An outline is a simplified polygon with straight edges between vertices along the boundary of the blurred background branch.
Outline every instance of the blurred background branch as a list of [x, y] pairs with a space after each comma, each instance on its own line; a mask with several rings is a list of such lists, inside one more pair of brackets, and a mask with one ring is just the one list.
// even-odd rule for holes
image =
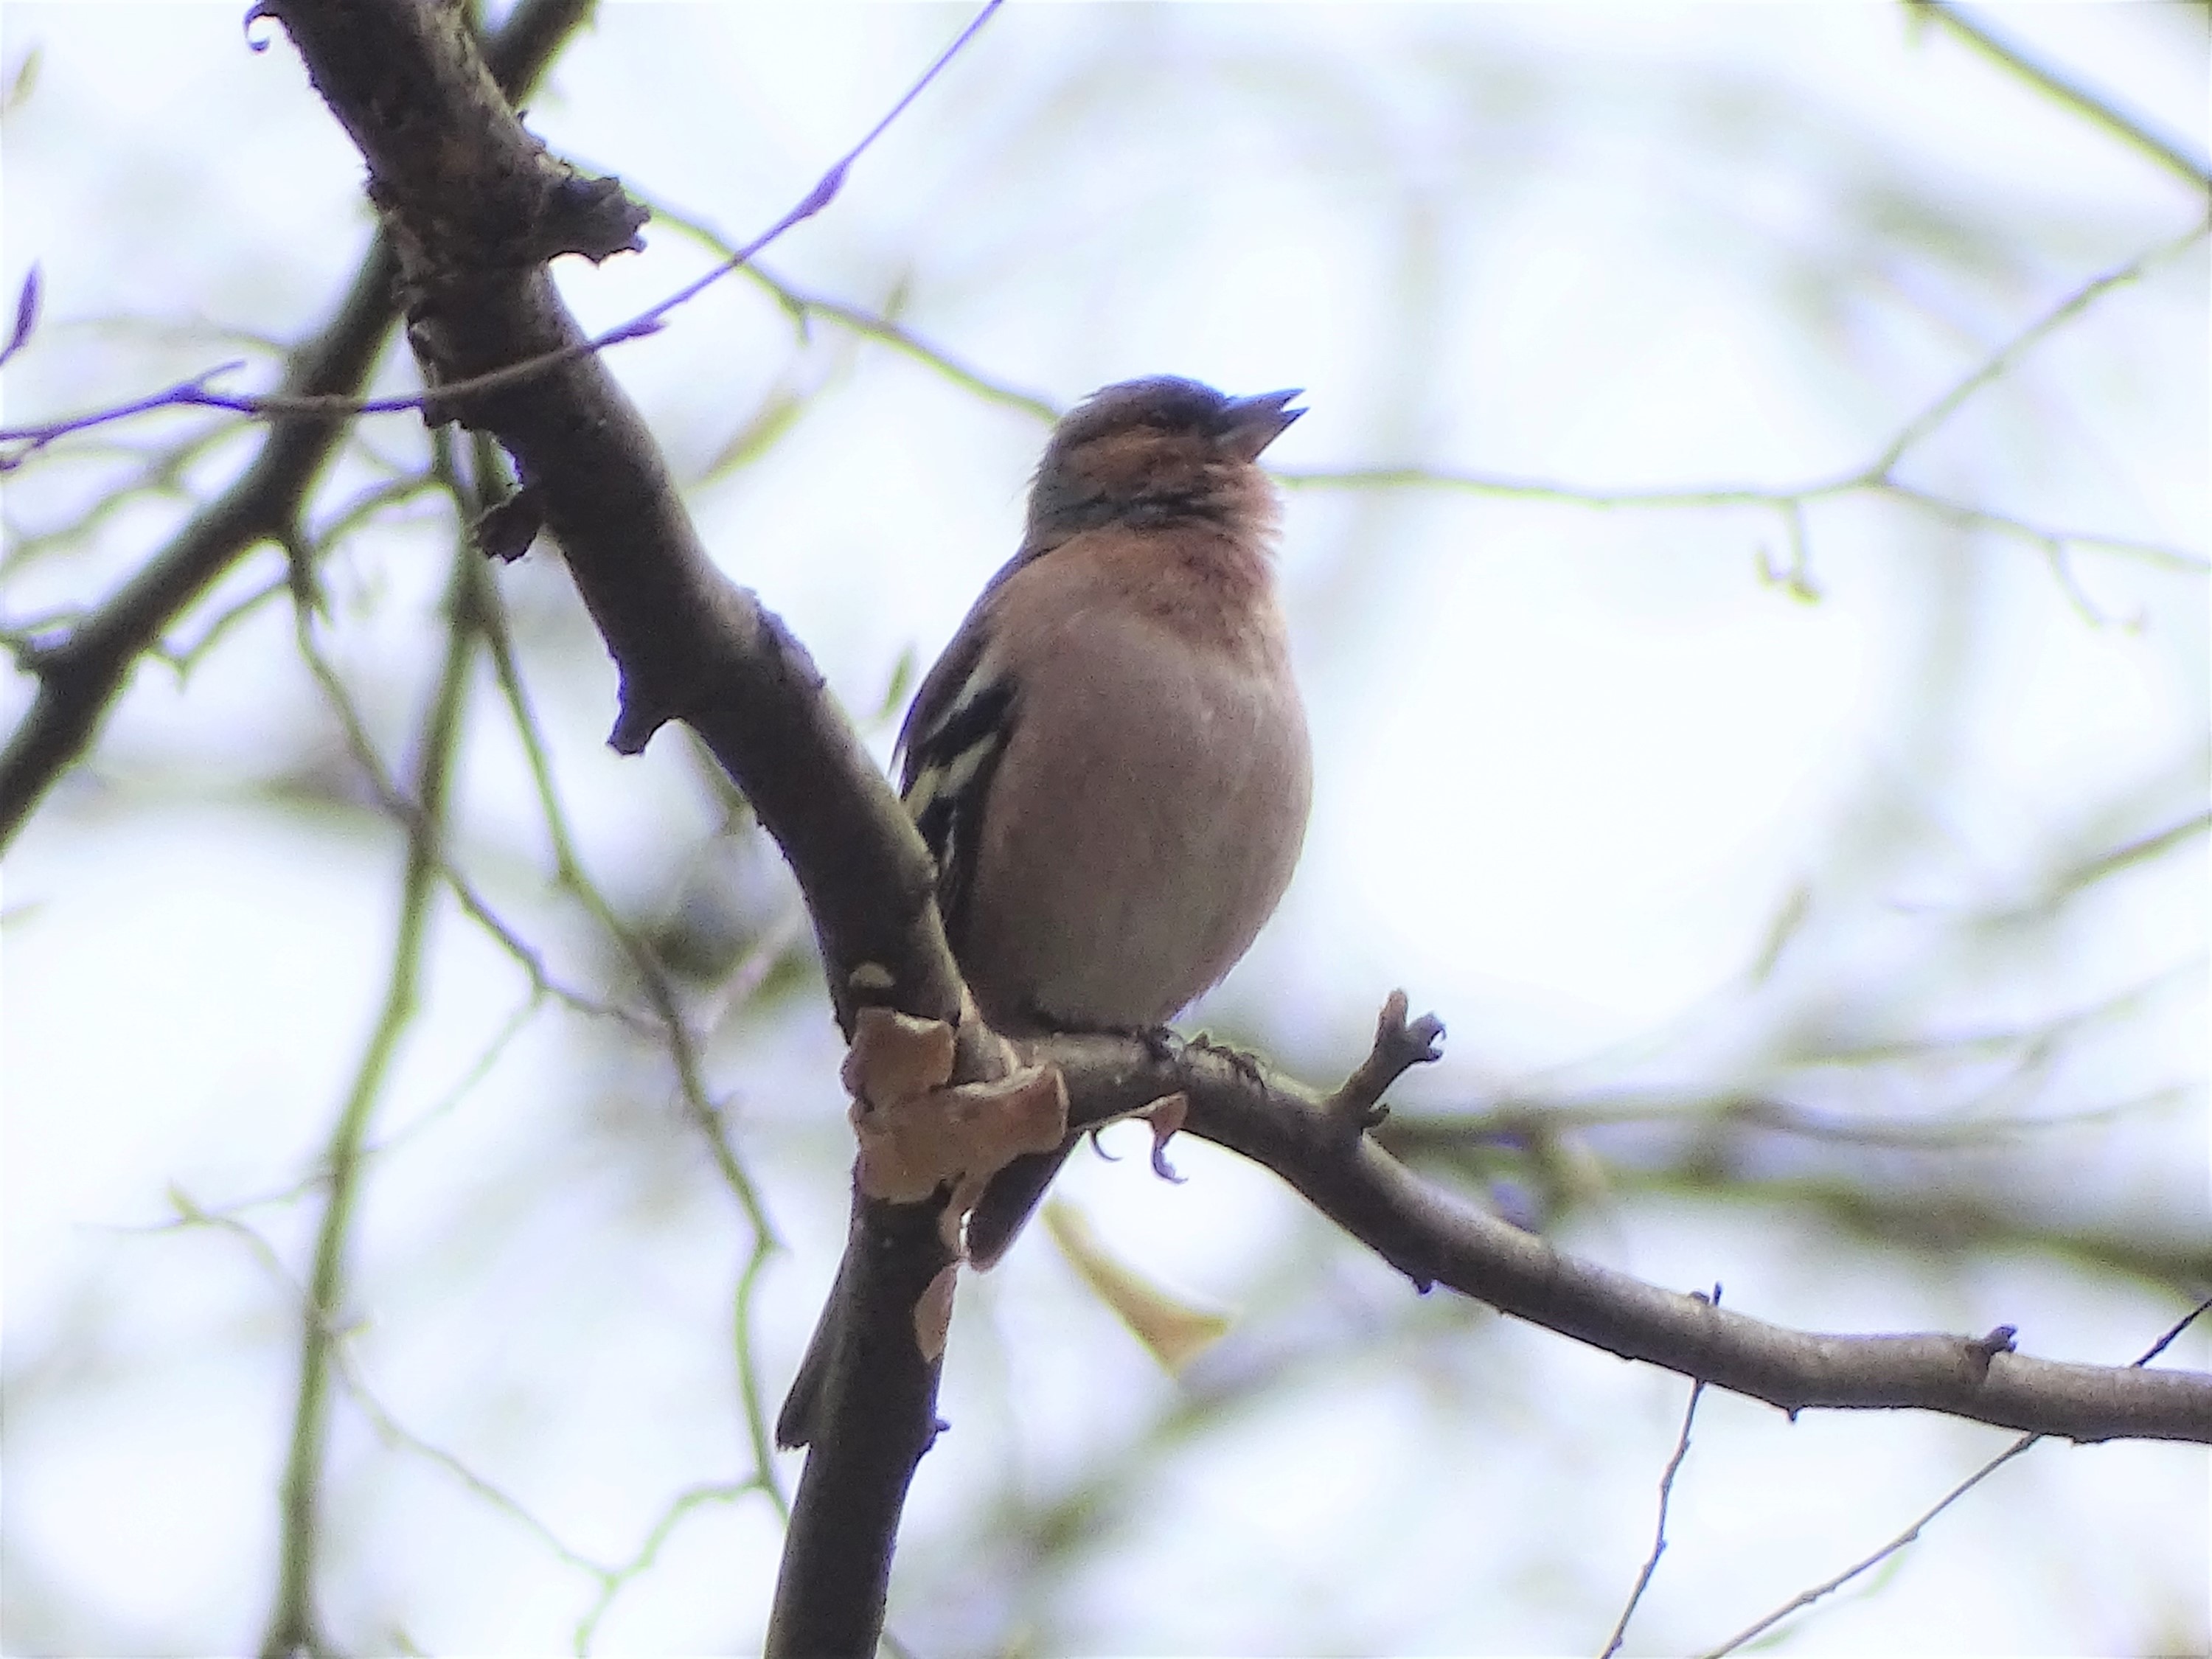
[[2212, 191], [2212, 170], [2173, 139], [2156, 133], [2141, 117], [2126, 112], [2111, 100], [2088, 88], [2077, 78], [2042, 61], [1948, 0], [1905, 0], [1916, 13], [1932, 19], [2022, 80], [2157, 161], [2180, 178]]

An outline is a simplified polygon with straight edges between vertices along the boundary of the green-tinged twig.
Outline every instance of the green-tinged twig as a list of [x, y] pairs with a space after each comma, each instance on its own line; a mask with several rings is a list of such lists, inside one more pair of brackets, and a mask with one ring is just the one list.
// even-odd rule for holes
[[1300, 488], [1448, 489], [1503, 499], [1539, 501], [1596, 510], [1749, 508], [1777, 514], [1792, 556], [1784, 569], [1769, 574], [1794, 590], [1811, 593], [1804, 514], [1812, 504], [1869, 494], [1897, 501], [1966, 528], [1989, 531], [2028, 544], [2051, 558], [2080, 603], [2065, 561], [2074, 549], [2103, 551], [2196, 575], [2212, 571], [2212, 558], [2199, 550], [2142, 538], [2046, 526], [2009, 514], [1953, 501], [1898, 476], [1902, 462], [1984, 389], [2002, 380], [2027, 352], [2112, 290], [2136, 281], [2203, 240], [2209, 226], [2200, 220], [2187, 230], [2083, 283], [1985, 356], [1901, 424], [1867, 461], [1845, 471], [1786, 486], [1733, 485], [1645, 489], [1607, 489], [1476, 471], [1403, 467], [1285, 470], [1274, 475], [1285, 485]]
[[2148, 155], [2189, 183], [2212, 191], [2212, 171], [2168, 138], [2152, 131], [2144, 123], [2063, 73], [2047, 65], [1944, 0], [1907, 0], [1908, 6], [1917, 15], [1930, 17], [2007, 70]]
[[556, 883], [569, 892], [623, 952], [639, 981], [672, 1062], [687, 1114], [706, 1140], [720, 1177], [741, 1206], [753, 1239], [733, 1310], [742, 1406], [758, 1479], [787, 1520], [789, 1504], [776, 1479], [765, 1407], [752, 1364], [749, 1316], [750, 1288], [761, 1267], [781, 1248], [757, 1187], [739, 1160], [721, 1115], [708, 1095], [698, 1049], [675, 988], [650, 945], [629, 926], [584, 869], [553, 776], [549, 755], [522, 682], [497, 589], [479, 571], [480, 602], [491, 667], [524, 751], [553, 851]]
[[69, 549], [87, 538], [121, 512], [148, 499], [190, 500], [194, 495], [186, 478], [187, 471], [213, 448], [246, 424], [243, 417], [228, 416], [204, 422], [187, 435], [161, 448], [118, 441], [96, 447], [90, 444], [53, 453], [51, 459], [85, 464], [130, 459], [138, 464], [131, 477], [117, 488], [104, 491], [73, 517], [35, 532], [11, 534], [0, 557], [0, 575], [12, 577], [50, 554]]
[[1876, 1249], [1908, 1252], [1922, 1261], [1971, 1253], [1990, 1256], [2032, 1252], [2170, 1289], [2212, 1281], [2212, 1248], [2189, 1237], [2158, 1237], [2068, 1223], [2032, 1213], [1974, 1191], [1943, 1187], [1899, 1189], [1893, 1182], [1858, 1182], [1841, 1176], [1759, 1177], [1740, 1170], [1716, 1169], [1710, 1159], [1693, 1157], [1664, 1168], [1647, 1170], [1608, 1162], [1606, 1179], [1618, 1191], [1677, 1198], [1692, 1197], [1737, 1208], [1766, 1208], [1798, 1224], [1822, 1223]]
[[[661, 1028], [656, 1015], [599, 1000], [556, 979], [546, 966], [543, 954], [501, 916], [468, 878], [441, 854], [440, 872], [464, 913], [523, 969], [533, 990], [579, 1013], [610, 1019], [646, 1035], [658, 1035]], [[385, 815], [406, 823], [419, 815], [418, 805], [409, 799], [386, 772], [359, 714], [332, 665], [309, 633], [301, 632], [300, 652], [325, 692], [344, 734], [349, 751]]]
[[[797, 286], [755, 262], [744, 267], [746, 276], [797, 319], [826, 320], [855, 335], [888, 346], [983, 400], [1020, 411], [1048, 426], [1065, 412], [1044, 397], [988, 375], [900, 323], [894, 315]], [[736, 252], [732, 245], [702, 220], [672, 206], [643, 197], [653, 209], [656, 220], [682, 231], [708, 250], [726, 258]]]
[[573, 1651], [580, 1656], [587, 1654], [598, 1627], [623, 1588], [652, 1567], [668, 1538], [688, 1515], [706, 1504], [736, 1500], [763, 1484], [754, 1481], [698, 1484], [677, 1494], [647, 1532], [639, 1548], [629, 1561], [617, 1566], [595, 1569], [602, 1580], [599, 1596], [578, 1623], [573, 1636]]
[[[327, 1331], [332, 1360], [347, 1395], [385, 1443], [437, 1466], [477, 1498], [530, 1533], [562, 1565], [592, 1578], [599, 1587], [598, 1597], [578, 1627], [577, 1652], [586, 1651], [590, 1633], [623, 1587], [649, 1569], [666, 1540], [686, 1514], [710, 1501], [732, 1501], [761, 1487], [758, 1480], [699, 1484], [674, 1495], [629, 1559], [611, 1564], [596, 1560], [566, 1542], [551, 1526], [508, 1492], [468, 1465], [464, 1460], [402, 1423], [368, 1386], [341, 1329]], [[275, 1246], [261, 1233], [233, 1214], [203, 1210], [177, 1194], [178, 1219], [170, 1225], [208, 1228], [239, 1238], [272, 1279], [304, 1312], [310, 1307], [305, 1292], [289, 1273]]]
[[[290, 1446], [281, 1485], [278, 1594], [260, 1650], [270, 1659], [305, 1651], [317, 1656], [330, 1650], [314, 1606], [314, 1579], [319, 1546], [321, 1486], [335, 1338], [346, 1292], [345, 1260], [368, 1130], [398, 1049], [416, 1013], [439, 876], [451, 781], [463, 729], [468, 678], [481, 631], [469, 597], [476, 556], [464, 539], [456, 548], [445, 657], [421, 733], [414, 782], [416, 812], [405, 821], [406, 854], [396, 940], [380, 1012], [322, 1158], [328, 1189], [301, 1320], [301, 1360]], [[304, 639], [312, 626], [303, 609], [299, 627]]]
[[[453, 1086], [415, 1119], [383, 1139], [364, 1146], [361, 1160], [363, 1166], [372, 1164], [408, 1141], [459, 1105], [489, 1073], [506, 1050], [540, 1010], [546, 998], [535, 990], [509, 1017]], [[159, 1222], [112, 1228], [121, 1233], [158, 1233], [208, 1224], [229, 1224], [255, 1210], [291, 1204], [325, 1186], [325, 1176], [318, 1170], [280, 1188], [204, 1206], [173, 1182], [167, 1191], [175, 1214]]]
[[[63, 641], [40, 655], [36, 697], [0, 750], [0, 850], [13, 840], [59, 776], [88, 749], [136, 665], [174, 621], [253, 547], [291, 536], [303, 503], [349, 430], [340, 422], [277, 420], [238, 479], [198, 513]], [[297, 354], [283, 383], [287, 392], [350, 394], [364, 386], [399, 313], [394, 283], [398, 266], [388, 239], [379, 234], [327, 326]], [[522, 0], [485, 46], [486, 58], [512, 98], [525, 97], [590, 9], [590, 0]]]

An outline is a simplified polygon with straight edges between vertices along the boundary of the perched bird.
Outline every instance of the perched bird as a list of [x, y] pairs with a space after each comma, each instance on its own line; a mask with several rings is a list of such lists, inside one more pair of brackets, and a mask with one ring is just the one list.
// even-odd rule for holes
[[[1158, 377], [1105, 387], [1056, 426], [1034, 478], [1022, 546], [989, 582], [916, 694], [899, 737], [902, 797], [938, 864], [937, 897], [953, 953], [987, 1022], [1012, 1037], [1070, 1030], [1151, 1031], [1218, 982], [1244, 953], [1287, 887], [1304, 837], [1310, 796], [1310, 746], [1272, 577], [1277, 497], [1256, 459], [1299, 415], [1293, 390], [1234, 399], [1188, 380]], [[993, 1176], [966, 1224], [969, 1260], [988, 1267], [1012, 1242], [1068, 1152], [1021, 1157]], [[842, 1273], [776, 1425], [779, 1445], [811, 1442], [817, 1401], [846, 1337]]]
[[[1163, 377], [1109, 386], [1077, 407], [1055, 428], [1036, 473], [1022, 547], [992, 579], [916, 694], [901, 734], [902, 798], [939, 864], [938, 899], [953, 952], [988, 1023], [1005, 1034], [1156, 1028], [1217, 983], [1245, 952], [1287, 886], [1304, 837], [1310, 793], [1310, 745], [1272, 576], [1277, 495], [1256, 459], [1298, 416], [1295, 390], [1234, 399], [1191, 380]], [[1065, 1150], [1019, 1159], [993, 1180], [967, 1224], [969, 1258], [988, 1267], [1005, 1251], [1066, 1154]]]

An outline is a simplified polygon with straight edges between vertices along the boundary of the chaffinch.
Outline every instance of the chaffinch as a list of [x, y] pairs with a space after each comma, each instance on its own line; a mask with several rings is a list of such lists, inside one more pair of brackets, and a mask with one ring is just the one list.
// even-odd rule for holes
[[[900, 735], [902, 796], [938, 865], [937, 896], [953, 951], [986, 1021], [1009, 1036], [1066, 1030], [1151, 1031], [1218, 982], [1243, 954], [1286, 888], [1303, 841], [1311, 792], [1309, 741], [1272, 578], [1276, 495], [1256, 459], [1300, 414], [1289, 391], [1232, 399], [1195, 382], [1164, 376], [1107, 386], [1056, 426], [1036, 474], [1022, 547], [991, 580], [918, 691]], [[1015, 1160], [992, 1177], [966, 1224], [969, 1259], [986, 1267], [1003, 1255], [1067, 1154], [1067, 1146]], [[812, 1440], [814, 1403], [841, 1339], [840, 1280], [777, 1423], [776, 1441], [787, 1448]]]
[[[1310, 748], [1271, 570], [1278, 500], [1256, 459], [1299, 415], [1294, 390], [1233, 399], [1194, 381], [1163, 376], [1109, 386], [1074, 409], [1054, 430], [1033, 482], [1024, 544], [988, 585], [918, 691], [901, 732], [902, 797], [939, 864], [938, 899], [954, 954], [988, 1023], [1005, 1034], [1156, 1028], [1218, 981], [1245, 952], [1286, 888], [1304, 838], [1310, 796]], [[1067, 1153], [1022, 1158], [993, 1179], [967, 1224], [969, 1259], [987, 1267], [1004, 1253]]]

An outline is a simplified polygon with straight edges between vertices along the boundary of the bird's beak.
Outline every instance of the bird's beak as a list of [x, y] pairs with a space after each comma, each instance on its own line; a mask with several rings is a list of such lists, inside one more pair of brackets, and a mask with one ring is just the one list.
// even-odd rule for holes
[[1287, 406], [1302, 394], [1302, 389], [1290, 389], [1232, 400], [1224, 411], [1218, 441], [1223, 450], [1246, 462], [1252, 462], [1305, 410]]

